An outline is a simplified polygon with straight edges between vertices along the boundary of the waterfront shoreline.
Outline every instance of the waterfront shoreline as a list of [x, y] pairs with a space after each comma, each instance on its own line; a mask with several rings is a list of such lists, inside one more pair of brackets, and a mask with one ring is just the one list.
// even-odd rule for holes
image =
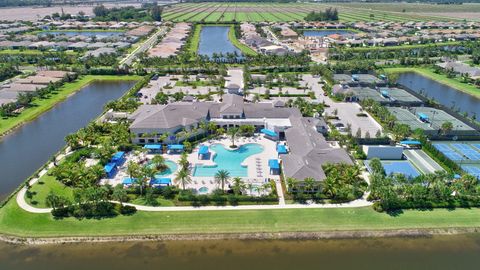
[[403, 237], [408, 238], [429, 237], [441, 235], [450, 235], [475, 234], [480, 232], [480, 227], [470, 227], [468, 228], [406, 229], [390, 230], [351, 230], [329, 231], [301, 232], [268, 232], [246, 233], [222, 233], [216, 234], [212, 233], [190, 234], [154, 234], [132, 235], [104, 236], [87, 236], [55, 237], [23, 237], [10, 235], [0, 234], [0, 241], [10, 244], [19, 245], [52, 245], [78, 243], [97, 243], [120, 242], [153, 241], [196, 241], [219, 240], [322, 240], [374, 238], [384, 238]]
[[[15, 124], [11, 126], [7, 125], [7, 129], [4, 131], [0, 131], [0, 143], [4, 137], [16, 131], [17, 129], [26, 124], [33, 121], [45, 113], [53, 109], [59, 104], [72, 96], [82, 89], [86, 87], [92, 83], [96, 81], [133, 81], [138, 80], [142, 77], [133, 75], [122, 76], [110, 75], [87, 75], [72, 82], [64, 84], [61, 88], [67, 88], [59, 91], [58, 96], [52, 97], [52, 103], [43, 105], [44, 107], [40, 106], [36, 112], [32, 112], [32, 115], [26, 117], [20, 120]], [[72, 89], [68, 89], [68, 85], [68, 84], [73, 85]], [[67, 93], [62, 94], [63, 90]]]
[[450, 87], [456, 90], [464, 93], [476, 98], [480, 98], [480, 88], [475, 88], [477, 87], [471, 85], [462, 83], [449, 78], [441, 74], [437, 74], [430, 70], [426, 68], [410, 67], [403, 67], [401, 68], [385, 68], [384, 71], [388, 74], [399, 74], [404, 73], [413, 72], [432, 80], [436, 82]]

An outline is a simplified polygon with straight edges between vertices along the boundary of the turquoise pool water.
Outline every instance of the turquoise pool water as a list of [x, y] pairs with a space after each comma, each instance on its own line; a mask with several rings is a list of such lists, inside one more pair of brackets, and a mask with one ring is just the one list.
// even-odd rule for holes
[[219, 144], [215, 144], [210, 146], [210, 150], [216, 153], [216, 154], [213, 160], [217, 165], [215, 166], [207, 166], [197, 165], [194, 167], [193, 176], [206, 177], [212, 177], [220, 170], [227, 170], [230, 174], [231, 177], [244, 177], [248, 176], [247, 166], [246, 168], [241, 165], [246, 158], [255, 154], [260, 153], [264, 151], [263, 146], [256, 144], [246, 144], [242, 146], [235, 150], [230, 150], [226, 149], [223, 145]]
[[171, 175], [176, 172], [178, 167], [176, 163], [170, 160], [166, 160], [165, 163], [167, 165], [168, 169], [162, 172], [155, 175], [157, 179], [158, 178], [159, 178]]

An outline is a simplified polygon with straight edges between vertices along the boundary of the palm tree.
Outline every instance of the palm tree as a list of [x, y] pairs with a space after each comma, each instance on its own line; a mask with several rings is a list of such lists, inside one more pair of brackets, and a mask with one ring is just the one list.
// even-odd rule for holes
[[183, 169], [179, 170], [181, 171], [178, 171], [176, 176], [175, 181], [177, 184], [181, 184], [182, 185], [182, 189], [185, 190], [185, 186], [190, 183], [191, 183], [191, 179], [187, 170]]
[[244, 183], [240, 177], [236, 177], [234, 178], [233, 179], [233, 184], [232, 188], [234, 192], [234, 194], [238, 195], [241, 194], [242, 190], [245, 188], [245, 184]]
[[231, 139], [232, 143], [231, 148], [235, 148], [236, 147], [235, 142], [235, 138], [239, 131], [239, 128], [235, 127], [228, 129], [227, 133], [231, 136]]
[[221, 185], [221, 190], [224, 191], [224, 187], [226, 182], [227, 182], [230, 177], [230, 173], [226, 170], [218, 170], [214, 177], [217, 184]]
[[127, 164], [127, 172], [131, 179], [140, 177], [140, 171], [141, 169], [137, 162], [129, 161]]
[[296, 187], [298, 183], [297, 179], [296, 179], [292, 177], [288, 177], [286, 180], [287, 184], [287, 186], [290, 192], [292, 192], [295, 187], [296, 189]]
[[305, 178], [303, 182], [304, 182], [305, 188], [305, 189], [311, 193], [313, 193], [315, 186], [316, 182], [315, 184], [315, 179], [311, 177], [306, 177], [308, 178]]
[[163, 156], [159, 155], [155, 155], [152, 159], [151, 161], [154, 166], [158, 171], [162, 172], [166, 170], [168, 168], [165, 163], [165, 158]]
[[124, 189], [122, 185], [117, 185], [113, 191], [112, 196], [113, 199], [119, 202], [122, 207], [124, 202], [126, 201], [128, 197], [127, 198], [127, 193], [125, 189]]

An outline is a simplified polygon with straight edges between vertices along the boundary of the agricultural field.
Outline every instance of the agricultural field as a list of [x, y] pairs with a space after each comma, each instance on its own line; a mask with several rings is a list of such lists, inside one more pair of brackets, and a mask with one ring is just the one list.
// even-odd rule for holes
[[383, 6], [397, 6], [386, 4], [377, 4], [377, 6], [364, 5], [332, 4], [296, 3], [207, 3], [183, 3], [171, 5], [164, 10], [163, 16], [165, 20], [180, 22], [180, 21], [197, 22], [225, 22], [238, 21], [259, 22], [263, 21], [272, 22], [279, 22], [302, 21], [307, 14], [312, 11], [319, 11], [324, 10], [329, 7], [336, 7], [339, 11], [340, 16], [340, 21], [345, 22], [376, 21], [386, 21], [399, 22], [432, 20], [436, 21], [455, 20], [454, 16], [448, 17], [434, 13], [404, 12], [399, 12], [396, 8], [392, 8], [392, 10], [382, 9]]

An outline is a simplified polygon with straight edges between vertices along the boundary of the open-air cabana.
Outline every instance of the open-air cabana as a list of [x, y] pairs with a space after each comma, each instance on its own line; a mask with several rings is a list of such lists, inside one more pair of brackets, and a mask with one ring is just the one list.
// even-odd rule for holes
[[273, 175], [279, 175], [280, 173], [280, 165], [278, 159], [269, 159], [268, 163], [270, 170], [270, 174]]
[[134, 184], [136, 179], [132, 178], [124, 178], [122, 182], [123, 186], [125, 187], [129, 187], [133, 185]]
[[208, 159], [210, 158], [210, 154], [208, 146], [204, 145], [201, 145], [198, 152], [198, 158], [203, 160]]
[[278, 144], [276, 148], [277, 153], [280, 154], [287, 154], [288, 152], [288, 151], [285, 145], [281, 144]]
[[168, 145], [169, 154], [180, 153], [182, 153], [184, 150], [184, 145], [180, 144], [170, 144], [172, 145]]
[[143, 148], [147, 150], [148, 150], [149, 153], [160, 153], [162, 149], [162, 145], [158, 144], [145, 144]]
[[121, 151], [115, 153], [111, 159], [111, 162], [116, 164], [118, 166], [122, 165], [125, 160], [125, 152]]
[[161, 187], [170, 186], [172, 182], [171, 179], [172, 178], [155, 178], [150, 180], [150, 186], [155, 187]]
[[117, 170], [117, 166], [116, 163], [112, 162], [110, 162], [104, 166], [104, 170], [108, 178], [112, 178], [115, 174]]
[[265, 137], [275, 141], [279, 139], [279, 135], [274, 131], [269, 129], [261, 129], [261, 134], [262, 132], [265, 136]]

